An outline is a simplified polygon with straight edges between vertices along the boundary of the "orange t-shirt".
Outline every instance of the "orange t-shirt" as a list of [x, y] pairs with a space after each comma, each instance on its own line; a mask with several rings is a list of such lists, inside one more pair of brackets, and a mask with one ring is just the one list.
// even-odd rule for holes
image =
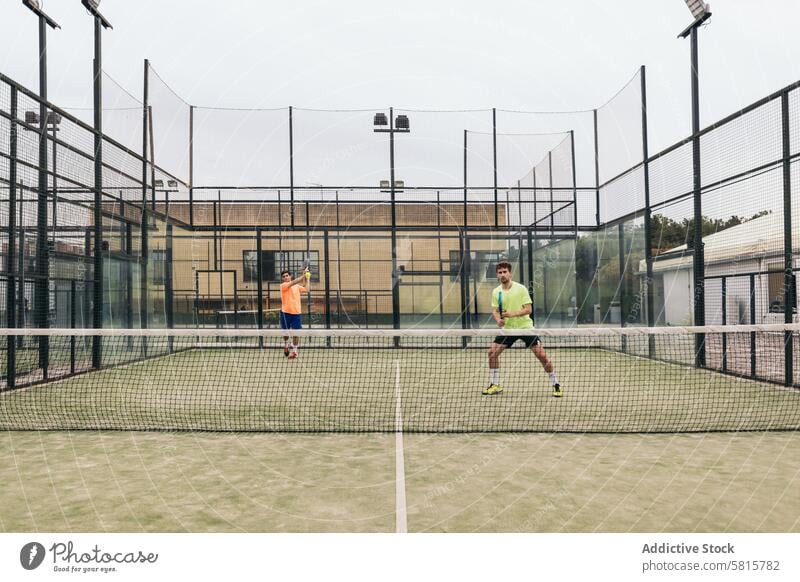
[[291, 314], [302, 314], [300, 294], [306, 292], [305, 288], [299, 285], [290, 286], [292, 285], [289, 283], [281, 283], [280, 287], [281, 297], [281, 309], [284, 313]]

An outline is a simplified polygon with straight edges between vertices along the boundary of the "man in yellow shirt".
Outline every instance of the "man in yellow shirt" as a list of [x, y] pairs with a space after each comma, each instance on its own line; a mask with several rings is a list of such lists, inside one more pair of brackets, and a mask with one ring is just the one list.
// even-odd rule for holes
[[[526, 287], [512, 280], [512, 268], [510, 263], [503, 261], [496, 264], [496, 275], [501, 284], [492, 291], [493, 316], [498, 326], [507, 330], [528, 330], [533, 328], [532, 313], [532, 300]], [[563, 393], [552, 364], [547, 355], [540, 339], [537, 335], [500, 335], [494, 339], [488, 354], [490, 375], [489, 386], [481, 392], [485, 395], [493, 395], [502, 393], [503, 389], [500, 383], [500, 356], [504, 350], [520, 339], [531, 350], [548, 374], [553, 389], [552, 396], [561, 397]]]
[[[282, 281], [280, 287], [281, 297], [280, 328], [287, 330], [302, 329], [301, 312], [301, 294], [310, 291], [310, 284], [308, 289], [299, 284], [305, 281], [310, 282], [310, 272], [307, 267], [299, 277], [292, 279], [289, 270], [281, 271], [281, 277]], [[283, 336], [284, 342], [284, 355], [290, 359], [298, 358], [299, 337], [292, 336], [290, 341], [289, 336]]]

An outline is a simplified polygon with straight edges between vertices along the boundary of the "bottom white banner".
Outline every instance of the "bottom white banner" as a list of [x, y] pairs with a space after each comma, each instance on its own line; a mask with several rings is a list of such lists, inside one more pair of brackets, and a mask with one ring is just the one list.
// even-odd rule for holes
[[220, 580], [295, 580], [402, 581], [438, 578], [445, 580], [538, 580], [544, 577], [567, 581], [581, 576], [594, 580], [800, 580], [800, 534], [268, 534], [29, 534], [0, 534], [0, 580], [86, 580], [105, 579], [122, 580], [163, 579]]

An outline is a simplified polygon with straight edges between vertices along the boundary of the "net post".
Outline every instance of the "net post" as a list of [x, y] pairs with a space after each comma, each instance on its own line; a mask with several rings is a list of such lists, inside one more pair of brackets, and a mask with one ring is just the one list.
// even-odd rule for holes
[[[653, 283], [654, 279], [653, 272], [652, 241], [652, 217], [650, 193], [649, 153], [648, 132], [647, 98], [646, 81], [646, 68], [643, 64], [640, 69], [640, 87], [642, 122], [642, 150], [645, 206], [644, 225], [646, 276], [645, 300], [646, 314], [646, 326], [654, 327], [655, 323]], [[651, 333], [648, 337], [648, 354], [650, 358], [655, 358], [655, 338]]]
[[[263, 283], [263, 269], [261, 257], [262, 253], [262, 232], [260, 228], [256, 228], [256, 272], [257, 314], [257, 325], [258, 329], [263, 329], [264, 325]], [[263, 336], [259, 336], [259, 348], [264, 348], [264, 343]]]
[[[722, 326], [727, 325], [727, 277], [723, 276], [721, 279], [721, 289], [722, 311]], [[723, 372], [727, 372], [728, 367], [727, 354], [727, 333], [722, 333], [722, 368]]]
[[[749, 278], [750, 304], [750, 324], [756, 324], [756, 298], [755, 275], [750, 273]], [[756, 332], [750, 332], [750, 374], [754, 379], [756, 376]]]
[[[788, 91], [784, 91], [781, 96], [782, 124], [782, 143], [783, 159], [782, 163], [783, 177], [784, 265], [784, 323], [792, 324], [795, 306], [793, 267], [792, 228], [791, 173], [791, 143], [789, 97]], [[784, 363], [785, 385], [790, 386], [794, 383], [793, 360], [793, 339], [792, 332], [787, 330], [784, 334]]]
[[[17, 328], [16, 314], [17, 310], [16, 299], [16, 273], [19, 265], [15, 264], [16, 254], [16, 213], [18, 136], [17, 122], [18, 110], [18, 95], [16, 86], [10, 84], [10, 120], [9, 143], [9, 195], [8, 218], [8, 234], [6, 268], [8, 274], [6, 286], [6, 324], [8, 328]], [[6, 372], [6, 383], [7, 389], [15, 388], [16, 356], [16, 347], [17, 338], [9, 335], [7, 339]]]

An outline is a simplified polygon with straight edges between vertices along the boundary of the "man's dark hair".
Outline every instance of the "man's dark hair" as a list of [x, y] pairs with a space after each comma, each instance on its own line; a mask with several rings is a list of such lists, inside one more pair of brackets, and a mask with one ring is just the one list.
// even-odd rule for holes
[[510, 273], [512, 270], [512, 266], [509, 262], [505, 261], [501, 261], [496, 264], [496, 271], [500, 270], [501, 269], [507, 269]]
[[284, 274], [289, 274], [291, 277], [291, 274], [289, 270], [282, 270], [280, 274], [281, 278], [282, 278]]

